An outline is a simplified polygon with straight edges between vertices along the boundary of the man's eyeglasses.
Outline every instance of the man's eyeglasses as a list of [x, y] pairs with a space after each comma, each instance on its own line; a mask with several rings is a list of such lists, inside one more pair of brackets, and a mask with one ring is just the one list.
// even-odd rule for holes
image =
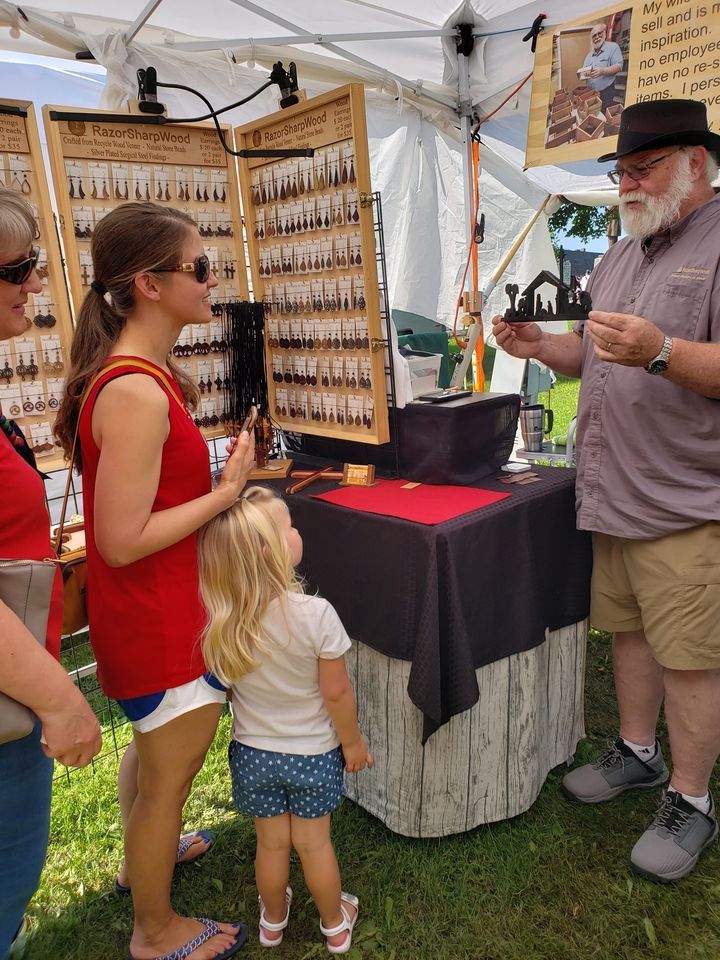
[[654, 166], [677, 152], [677, 149], [652, 160], [644, 163], [615, 169], [607, 172], [607, 175], [613, 184], [619, 185], [624, 175], [628, 176], [635, 181], [640, 181], [644, 179], [651, 173]]
[[209, 258], [205, 255], [202, 255], [189, 262], [182, 263], [174, 267], [164, 268], [157, 268], [148, 272], [175, 272], [194, 273], [197, 283], [205, 283], [209, 278], [211, 270]]
[[26, 282], [36, 267], [38, 260], [40, 251], [38, 246], [31, 246], [30, 257], [14, 263], [0, 266], [0, 279], [12, 284], [21, 285]]

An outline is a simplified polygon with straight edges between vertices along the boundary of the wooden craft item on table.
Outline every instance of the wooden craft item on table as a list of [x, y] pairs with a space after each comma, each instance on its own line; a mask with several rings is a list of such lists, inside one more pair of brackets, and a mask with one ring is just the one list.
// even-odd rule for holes
[[326, 466], [317, 471], [311, 473], [306, 477], [291, 484], [287, 487], [285, 492], [290, 495], [301, 491], [320, 479], [330, 479], [329, 474], [335, 472], [332, 467]]
[[359, 465], [344, 463], [342, 486], [359, 486], [368, 487], [377, 485], [375, 479], [375, 466], [371, 464], [367, 465]]
[[517, 484], [521, 485], [535, 482], [541, 479], [539, 475], [531, 472], [523, 472], [525, 473], [510, 475], [504, 475], [495, 479], [504, 484]]
[[268, 461], [266, 466], [253, 468], [248, 475], [248, 480], [263, 480], [287, 477], [291, 470], [293, 464], [293, 460], [281, 459], [277, 459]]

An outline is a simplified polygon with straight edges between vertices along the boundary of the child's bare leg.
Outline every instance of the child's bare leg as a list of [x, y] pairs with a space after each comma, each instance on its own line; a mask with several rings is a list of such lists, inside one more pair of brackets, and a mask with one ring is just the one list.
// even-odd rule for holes
[[[317, 818], [307, 819], [290, 815], [292, 843], [300, 858], [306, 883], [312, 895], [324, 926], [328, 928], [332, 928], [342, 923], [343, 917], [340, 910], [341, 880], [338, 866], [330, 835], [330, 814]], [[347, 934], [343, 933], [327, 938], [331, 945], [338, 946], [345, 941]], [[345, 905], [351, 919], [357, 910], [351, 905]]]
[[[285, 813], [271, 818], [255, 818], [255, 824], [257, 840], [255, 868], [257, 889], [264, 905], [266, 919], [274, 924], [284, 921], [287, 912], [286, 889], [288, 883], [291, 842], [290, 813]], [[270, 931], [263, 928], [264, 937], [268, 940], [280, 940], [283, 935], [283, 931]]]

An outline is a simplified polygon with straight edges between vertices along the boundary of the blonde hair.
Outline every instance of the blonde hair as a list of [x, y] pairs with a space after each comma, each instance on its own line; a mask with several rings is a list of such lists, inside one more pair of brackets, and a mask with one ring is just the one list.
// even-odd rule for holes
[[26, 201], [14, 191], [4, 188], [0, 188], [0, 255], [12, 254], [27, 249], [39, 237], [38, 226], [31, 208]]
[[207, 618], [202, 637], [202, 651], [208, 669], [228, 686], [258, 666], [256, 655], [267, 650], [262, 619], [271, 601], [289, 592], [302, 593], [302, 585], [292, 564], [288, 547], [268, 508], [273, 503], [283, 501], [268, 488], [250, 487], [231, 507], [211, 520], [201, 531], [199, 537], [199, 571], [200, 591]]

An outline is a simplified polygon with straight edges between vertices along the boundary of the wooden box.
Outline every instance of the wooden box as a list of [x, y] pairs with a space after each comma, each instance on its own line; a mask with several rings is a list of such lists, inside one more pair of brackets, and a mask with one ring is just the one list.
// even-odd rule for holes
[[604, 134], [605, 123], [599, 118], [592, 116], [588, 116], [576, 129], [575, 134], [576, 142], [583, 142], [595, 139], [601, 138]]
[[575, 124], [575, 119], [571, 116], [551, 125], [548, 129], [548, 140], [552, 139], [574, 128]]
[[554, 105], [551, 111], [551, 123], [555, 123], [562, 120], [566, 119], [571, 116], [572, 109], [570, 101], [567, 101], [556, 107]]
[[572, 142], [575, 138], [577, 128], [573, 122], [572, 126], [564, 132], [548, 138], [545, 145], [546, 149], [550, 149], [564, 144]]
[[581, 122], [595, 114], [601, 112], [601, 100], [597, 97], [590, 99], [586, 99], [577, 105], [577, 110], [578, 120]]

